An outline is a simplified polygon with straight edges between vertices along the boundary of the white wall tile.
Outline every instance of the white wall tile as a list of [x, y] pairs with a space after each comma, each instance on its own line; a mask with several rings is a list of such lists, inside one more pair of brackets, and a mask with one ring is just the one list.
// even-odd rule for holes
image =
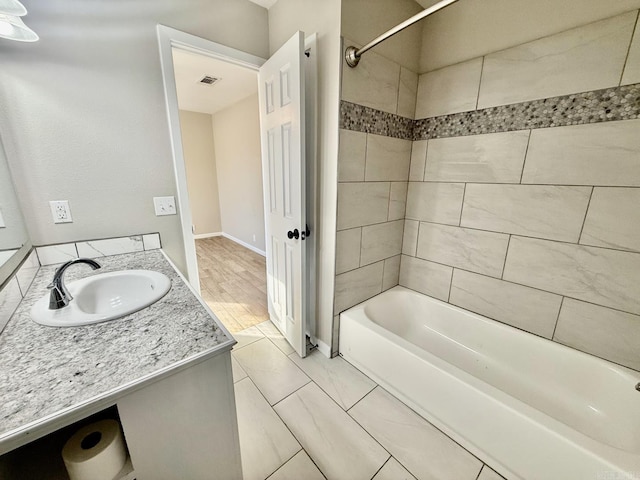
[[477, 274], [455, 269], [453, 275], [450, 298], [450, 303], [499, 321], [530, 332], [550, 339], [553, 334], [562, 298], [561, 296]]
[[386, 391], [378, 387], [348, 412], [361, 425], [397, 459], [419, 478], [425, 479], [476, 480], [482, 467], [482, 462]]
[[142, 235], [144, 250], [152, 250], [161, 248], [161, 241], [160, 236], [157, 232], [152, 234], [148, 234]]
[[312, 383], [294, 393], [274, 407], [276, 411], [291, 430], [315, 463], [328, 479], [371, 479], [389, 457], [388, 453], [356, 422], [316, 385]]
[[357, 228], [353, 229], [343, 230], [337, 232], [336, 241], [336, 274], [340, 274], [356, 268], [360, 266], [361, 231], [361, 228]]
[[424, 259], [495, 277], [501, 277], [509, 236], [504, 234], [474, 230], [470, 229], [429, 223], [421, 223], [419, 230], [417, 256]]
[[640, 120], [627, 120], [583, 125], [538, 129], [532, 131], [525, 164], [522, 183], [544, 184], [579, 185], [640, 186], [640, 163], [638, 159], [640, 152]]
[[638, 338], [640, 338], [640, 316], [629, 314], [603, 307], [571, 299], [565, 297], [554, 337], [556, 341], [580, 350], [635, 369], [640, 371], [640, 349], [638, 349]]
[[599, 89], [618, 85], [622, 72], [637, 13], [634, 11], [537, 40], [512, 48], [487, 55], [484, 61], [478, 108], [484, 108]]
[[408, 181], [411, 153], [411, 141], [407, 140], [379, 135], [367, 134], [367, 140], [365, 181]]
[[364, 181], [366, 145], [367, 134], [365, 133], [341, 129], [339, 136], [338, 182], [355, 181]]
[[580, 241], [581, 244], [607, 247], [620, 249], [640, 251], [640, 188], [606, 188], [596, 187], [593, 192]]
[[247, 480], [263, 480], [281, 465], [294, 455], [301, 447], [286, 426], [265, 400], [249, 378], [245, 378], [234, 385], [238, 423], [240, 446], [242, 453], [242, 462], [243, 478]]
[[640, 83], [640, 29], [637, 23], [633, 39], [631, 44], [622, 79], [621, 85], [625, 85], [637, 83]]
[[548, 186], [544, 185], [508, 185], [486, 184], [467, 184], [462, 215], [461, 226], [527, 236], [572, 242], [578, 242], [591, 191], [591, 187]]
[[383, 280], [382, 289], [384, 291], [389, 289], [399, 284], [399, 277], [401, 256], [399, 255], [393, 257], [385, 259], [384, 262]]
[[4, 328], [22, 300], [22, 296], [19, 288], [17, 279], [14, 277], [8, 281], [0, 291], [0, 333]]
[[[374, 51], [370, 51], [357, 68], [349, 68], [343, 60], [342, 79], [342, 100], [370, 107], [395, 114], [397, 110], [400, 73], [400, 66], [378, 54]], [[345, 39], [345, 46], [357, 44]]]
[[416, 254], [418, 234], [419, 221], [409, 220], [405, 220], [403, 239], [402, 253], [406, 255], [415, 256]]
[[476, 106], [482, 66], [482, 58], [477, 58], [426, 73], [419, 76], [417, 100], [415, 117], [418, 119], [474, 110]]
[[505, 132], [428, 140], [429, 144], [424, 179], [428, 181], [463, 182], [502, 183], [519, 183], [521, 177], [529, 136], [529, 130], [521, 131]]
[[583, 246], [514, 236], [511, 239], [503, 279], [586, 301], [636, 314], [640, 314], [640, 254], [593, 247]]
[[423, 181], [426, 159], [428, 144], [428, 140], [420, 140], [412, 142], [411, 160], [409, 178], [410, 181]]
[[389, 221], [404, 219], [405, 216], [407, 196], [408, 182], [392, 182], [390, 189], [390, 198], [388, 218]]
[[48, 265], [61, 263], [78, 258], [78, 255], [75, 243], [69, 243], [67, 244], [63, 244], [40, 247], [36, 247], [38, 258], [41, 265]]
[[93, 258], [128, 253], [139, 252], [144, 250], [142, 236], [136, 235], [137, 236], [124, 237], [82, 242], [77, 242], [76, 245], [79, 256]]
[[15, 275], [22, 293], [24, 296], [36, 275], [40, 267], [37, 255], [33, 249]]
[[390, 183], [386, 182], [376, 182], [366, 183], [343, 183], [338, 185], [337, 222], [337, 229], [340, 230], [377, 223], [385, 222], [388, 217], [388, 213], [390, 189]]
[[383, 261], [360, 268], [336, 276], [335, 286], [334, 307], [334, 311], [336, 314], [361, 302], [381, 292], [382, 288], [383, 266]]
[[402, 254], [401, 261], [399, 283], [400, 285], [436, 298], [445, 301], [448, 299], [453, 269], [451, 267], [431, 262]]
[[435, 183], [409, 182], [407, 197], [406, 218], [410, 219], [441, 223], [452, 225], [459, 225], [465, 186], [461, 183]]
[[414, 119], [418, 84], [418, 74], [401, 66], [400, 73], [400, 77], [398, 99], [397, 114], [404, 117]]
[[362, 237], [360, 257], [360, 262], [363, 266], [397, 255], [401, 254], [404, 223], [403, 219], [395, 221], [368, 226], [362, 228]]

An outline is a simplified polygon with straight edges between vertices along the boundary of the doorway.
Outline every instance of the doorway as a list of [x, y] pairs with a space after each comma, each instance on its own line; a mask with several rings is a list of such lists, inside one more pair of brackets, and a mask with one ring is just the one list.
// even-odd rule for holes
[[[258, 253], [263, 253], [255, 244], [264, 238], [266, 246], [267, 285], [266, 292], [269, 317], [300, 356], [305, 357], [308, 339], [315, 340], [315, 292], [313, 279], [315, 270], [315, 185], [316, 39], [315, 33], [305, 40], [304, 32], [297, 32], [267, 61], [249, 54], [163, 26], [157, 26], [170, 136], [172, 144], [180, 220], [185, 249], [186, 277], [196, 291], [202, 292], [194, 235], [194, 227], [183, 144], [173, 55], [175, 49], [216, 59], [259, 73], [258, 100], [264, 194], [263, 201], [269, 212], [258, 202], [248, 202], [255, 212], [263, 212], [264, 234], [254, 227], [249, 239], [241, 239], [224, 231], [202, 234], [208, 237], [216, 233]], [[232, 202], [233, 208], [239, 207], [260, 188], [219, 180], [220, 193], [224, 188], [236, 195], [236, 202]], [[221, 135], [222, 142], [235, 149], [247, 143], [242, 125], [233, 131], [241, 137], [229, 142], [230, 135]], [[215, 75], [205, 74], [199, 78], [213, 85], [217, 80]], [[225, 229], [223, 200], [220, 194], [221, 230]], [[231, 162], [236, 177], [243, 178], [242, 173], [235, 162]], [[240, 216], [231, 216], [239, 227], [247, 227]], [[249, 117], [241, 114], [240, 123], [244, 125]], [[226, 128], [229, 122], [221, 121], [221, 128]], [[305, 84], [312, 86], [306, 91]]]

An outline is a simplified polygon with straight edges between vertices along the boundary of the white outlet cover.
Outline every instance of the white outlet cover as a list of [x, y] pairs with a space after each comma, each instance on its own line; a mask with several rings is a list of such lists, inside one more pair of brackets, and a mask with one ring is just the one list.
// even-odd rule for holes
[[177, 214], [175, 198], [172, 196], [167, 196], [163, 197], [153, 197], [155, 212], [155, 216], [173, 215]]
[[6, 226], [2, 213], [2, 211], [0, 208], [0, 228], [5, 228]]
[[49, 201], [52, 216], [54, 223], [71, 223], [73, 222], [69, 205], [69, 201], [65, 200], [59, 201]]

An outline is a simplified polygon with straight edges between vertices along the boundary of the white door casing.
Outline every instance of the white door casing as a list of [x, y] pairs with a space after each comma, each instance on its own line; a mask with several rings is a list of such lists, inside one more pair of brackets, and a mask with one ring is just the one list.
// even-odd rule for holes
[[306, 314], [306, 241], [305, 160], [304, 33], [299, 31], [280, 48], [258, 71], [261, 138], [267, 260], [267, 286], [268, 308], [271, 319], [295, 350], [302, 357], [306, 356], [305, 322]]

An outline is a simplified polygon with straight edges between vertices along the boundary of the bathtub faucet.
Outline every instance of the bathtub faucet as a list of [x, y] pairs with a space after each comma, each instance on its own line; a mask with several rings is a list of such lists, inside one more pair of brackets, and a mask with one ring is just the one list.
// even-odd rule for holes
[[53, 280], [47, 287], [50, 291], [49, 309], [54, 310], [60, 309], [66, 307], [73, 298], [67, 289], [64, 282], [64, 272], [72, 265], [82, 263], [88, 264], [94, 270], [101, 268], [100, 264], [93, 260], [85, 258], [80, 258], [65, 263], [56, 270]]

